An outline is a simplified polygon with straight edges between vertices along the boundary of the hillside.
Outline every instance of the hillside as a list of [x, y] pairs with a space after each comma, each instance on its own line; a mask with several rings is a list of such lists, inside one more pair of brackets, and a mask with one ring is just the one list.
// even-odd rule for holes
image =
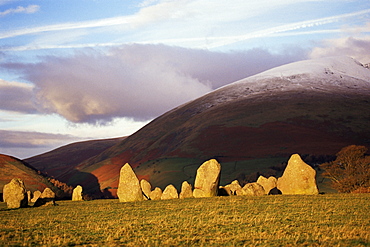
[[[68, 182], [68, 184], [74, 187], [77, 185], [82, 185], [86, 193], [91, 194], [96, 194], [101, 197], [102, 195], [99, 190], [99, 185], [96, 177], [88, 172], [76, 170], [76, 166], [81, 162], [87, 160], [99, 154], [109, 148], [119, 143], [127, 137], [122, 137], [118, 138], [85, 141], [69, 144], [58, 148], [43, 154], [32, 157], [24, 160], [28, 163], [45, 174], [54, 177], [63, 182]], [[76, 182], [71, 181], [64, 179], [64, 174], [74, 174], [79, 177]]]
[[76, 165], [83, 161], [88, 159], [102, 152], [118, 143], [126, 138], [124, 137], [120, 138], [114, 138], [110, 139], [94, 140], [78, 142], [66, 145], [45, 153], [26, 159], [24, 161], [30, 164], [37, 169], [43, 172], [52, 176], [59, 176], [64, 173], [68, 172], [74, 169]]
[[147, 178], [153, 185], [163, 187], [172, 182], [178, 189], [183, 179], [193, 183], [195, 171], [203, 161], [212, 158], [218, 159], [222, 166], [221, 185], [238, 178], [247, 180], [260, 174], [271, 175], [279, 175], [279, 165], [288, 159], [291, 154], [298, 153], [307, 157], [314, 163], [319, 159], [337, 153], [342, 147], [352, 144], [365, 145], [369, 147], [370, 131], [370, 70], [349, 57], [336, 57], [323, 59], [303, 61], [279, 67], [228, 85], [172, 110], [159, 117], [134, 134], [98, 155], [77, 165], [75, 170], [63, 174], [62, 179], [76, 184], [80, 178], [80, 172], [91, 174], [96, 178], [101, 189], [117, 187], [119, 168], [128, 161], [134, 168], [139, 178]]
[[36, 170], [31, 167], [26, 163], [16, 158], [6, 155], [0, 154], [0, 191], [3, 192], [3, 186], [8, 183], [14, 178], [21, 178], [25, 185], [27, 190], [33, 191], [38, 190], [43, 191], [47, 187], [52, 188], [56, 192], [56, 188], [54, 188], [52, 184], [44, 177], [39, 174]]

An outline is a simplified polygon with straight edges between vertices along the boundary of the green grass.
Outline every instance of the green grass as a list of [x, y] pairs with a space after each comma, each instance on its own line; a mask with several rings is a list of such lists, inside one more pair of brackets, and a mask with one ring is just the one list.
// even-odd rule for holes
[[120, 203], [116, 200], [98, 200], [81, 202], [59, 201], [56, 207], [27, 208], [14, 210], [7, 210], [4, 203], [0, 203], [0, 246], [72, 246], [76, 245], [101, 246], [259, 246], [370, 246], [370, 194], [327, 194], [314, 196], [276, 196], [246, 197], [242, 196], [195, 199], [156, 201], [147, 201], [131, 203]]

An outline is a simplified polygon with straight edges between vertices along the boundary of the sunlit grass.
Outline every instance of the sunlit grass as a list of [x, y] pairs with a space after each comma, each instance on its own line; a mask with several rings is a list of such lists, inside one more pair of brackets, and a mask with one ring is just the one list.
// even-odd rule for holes
[[366, 246], [370, 245], [370, 194], [329, 194], [328, 195], [304, 196], [222, 197], [195, 199], [156, 201], [147, 201], [132, 203], [120, 203], [116, 200], [100, 200], [80, 202], [64, 201], [58, 202], [59, 206], [52, 207], [29, 208], [13, 210], [7, 210], [4, 203], [0, 203], [0, 242], [2, 246], [30, 246], [35, 245], [58, 246], [79, 245], [114, 246], [118, 245], [137, 246], [222, 246]]

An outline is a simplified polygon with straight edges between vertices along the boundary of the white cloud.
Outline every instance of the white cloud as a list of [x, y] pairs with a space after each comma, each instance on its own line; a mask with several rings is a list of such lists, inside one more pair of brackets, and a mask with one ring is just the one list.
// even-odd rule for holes
[[309, 55], [312, 58], [314, 58], [343, 55], [352, 57], [360, 62], [365, 64], [370, 63], [370, 35], [366, 35], [366, 33], [370, 33], [370, 22], [362, 26], [348, 27], [344, 27], [344, 32], [350, 36], [332, 39], [329, 39], [321, 41], [319, 46], [314, 48]]
[[35, 84], [37, 103], [45, 113], [57, 113], [72, 122], [99, 123], [106, 123], [116, 118], [122, 117], [133, 118], [137, 120], [147, 120], [157, 116], [177, 106], [202, 95], [216, 88], [276, 66], [306, 58], [304, 51], [290, 47], [289, 51], [278, 54], [272, 54], [265, 50], [259, 49], [236, 53], [224, 53], [157, 45], [140, 45], [136, 44], [113, 48], [107, 53], [99, 52], [92, 49], [84, 49], [72, 56], [61, 58], [52, 56], [41, 58], [41, 62], [34, 64], [3, 64], [4, 69], [13, 69], [24, 74], [22, 76]]
[[3, 17], [10, 14], [20, 13], [24, 13], [29, 14], [37, 12], [40, 8], [38, 5], [30, 5], [26, 7], [20, 6], [19, 6], [15, 8], [8, 9], [4, 11], [0, 12], [0, 17]]
[[142, 7], [146, 7], [154, 4], [158, 2], [160, 0], [144, 0], [144, 1], [138, 4], [138, 6], [142, 8]]

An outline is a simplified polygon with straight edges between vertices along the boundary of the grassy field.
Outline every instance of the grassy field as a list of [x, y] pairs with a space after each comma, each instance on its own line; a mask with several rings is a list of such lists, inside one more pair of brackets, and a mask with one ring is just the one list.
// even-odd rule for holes
[[5, 203], [0, 203], [0, 246], [84, 246], [245, 246], [370, 246], [370, 194], [327, 194], [314, 196], [276, 196], [246, 197], [242, 196], [160, 201], [147, 201], [131, 203], [120, 203], [116, 200], [99, 200], [79, 202], [65, 201], [59, 201], [56, 207], [27, 208], [12, 210], [6, 209]]

